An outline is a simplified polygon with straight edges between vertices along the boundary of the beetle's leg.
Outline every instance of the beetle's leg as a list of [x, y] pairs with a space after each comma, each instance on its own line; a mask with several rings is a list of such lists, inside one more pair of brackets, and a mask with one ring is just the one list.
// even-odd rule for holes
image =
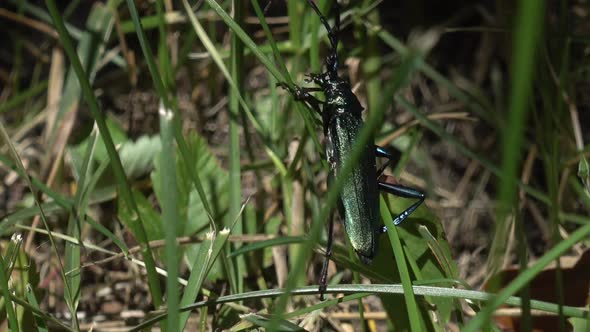
[[403, 221], [411, 214], [424, 202], [425, 198], [425, 194], [416, 189], [411, 188], [400, 185], [388, 183], [386, 182], [378, 181], [378, 185], [379, 189], [396, 196], [406, 198], [417, 199], [418, 201], [414, 203], [409, 207], [400, 213], [393, 221], [394, 225], [398, 225]]
[[320, 114], [322, 113], [320, 105], [324, 103], [318, 99], [309, 92], [324, 91], [318, 87], [302, 87], [296, 86], [292, 89], [284, 82], [280, 82], [276, 85], [287, 90], [294, 96], [295, 100], [300, 101], [307, 103], [309, 107]]
[[320, 300], [324, 301], [324, 294], [326, 290], [327, 286], [327, 277], [329, 261], [332, 255], [333, 237], [334, 219], [334, 215], [333, 211], [330, 215], [327, 244], [324, 262], [322, 268], [318, 284], [319, 286]]
[[[400, 213], [393, 221], [394, 225], [398, 225], [419, 207], [425, 201], [425, 194], [416, 189], [407, 187], [401, 185], [378, 181], [378, 185], [379, 189], [395, 196], [406, 198], [417, 199], [418, 201], [414, 203], [409, 207]], [[383, 148], [375, 145], [375, 152], [377, 157], [382, 157], [387, 159], [387, 162], [377, 171], [377, 178], [381, 175], [387, 166], [392, 163], [395, 157], [389, 152]]]
[[377, 157], [386, 158], [387, 162], [378, 170], [377, 174], [377, 178], [379, 178], [383, 173], [386, 168], [390, 165], [391, 165], [395, 158], [395, 156], [385, 149], [379, 146], [375, 145], [375, 152]]
[[298, 88], [298, 93], [297, 91], [296, 99], [306, 102], [310, 107], [310, 108], [314, 109], [317, 113], [321, 115], [322, 111], [320, 105], [324, 103], [309, 92], [322, 91], [323, 91], [321, 88], [317, 87], [300, 87], [302, 88]]

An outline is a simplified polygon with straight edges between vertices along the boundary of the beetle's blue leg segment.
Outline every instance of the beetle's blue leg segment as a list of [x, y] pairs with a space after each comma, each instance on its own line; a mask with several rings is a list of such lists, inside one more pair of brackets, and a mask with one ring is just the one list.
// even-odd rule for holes
[[324, 293], [327, 287], [327, 277], [329, 261], [332, 255], [333, 238], [334, 218], [334, 214], [333, 211], [330, 215], [327, 245], [326, 249], [325, 258], [320, 275], [320, 278], [318, 283], [319, 285], [320, 300], [324, 301]]
[[415, 189], [395, 184], [388, 183], [386, 182], [378, 181], [378, 185], [379, 189], [388, 193], [396, 196], [405, 198], [418, 199], [418, 201], [414, 203], [409, 207], [400, 213], [393, 221], [394, 225], [398, 225], [403, 221], [411, 214], [424, 202], [425, 198], [425, 194]]
[[394, 158], [394, 157], [390, 152], [383, 148], [377, 145], [375, 145], [376, 152], [376, 156], [378, 157], [382, 157], [386, 158], [390, 160]]
[[379, 178], [383, 173], [386, 168], [392, 163], [395, 158], [392, 154], [383, 148], [379, 146], [375, 145], [375, 153], [377, 157], [386, 158], [387, 158], [387, 162], [382, 166], [380, 168], [377, 173], [377, 177]]

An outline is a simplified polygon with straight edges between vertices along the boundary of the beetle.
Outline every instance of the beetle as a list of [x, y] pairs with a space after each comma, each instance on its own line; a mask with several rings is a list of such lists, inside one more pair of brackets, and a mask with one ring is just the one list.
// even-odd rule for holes
[[[296, 100], [303, 102], [321, 116], [325, 140], [325, 152], [330, 168], [330, 179], [339, 178], [339, 172], [348, 159], [363, 126], [362, 113], [364, 109], [356, 96], [352, 91], [349, 81], [338, 74], [339, 58], [337, 52], [340, 29], [340, 12], [337, 0], [334, 5], [336, 14], [334, 28], [330, 25], [313, 0], [307, 0], [327, 31], [331, 49], [325, 60], [325, 72], [308, 74], [307, 83], [315, 83], [317, 87], [301, 87], [289, 88], [284, 82], [279, 85], [290, 91]], [[369, 142], [363, 147], [364, 151], [359, 161], [345, 180], [339, 197], [338, 210], [350, 243], [361, 261], [368, 265], [378, 252], [378, 237], [388, 230], [380, 221], [379, 190], [400, 197], [417, 200], [398, 215], [393, 222], [397, 226], [417, 209], [425, 200], [425, 194], [416, 189], [386, 182], [379, 179], [387, 165], [392, 162], [393, 156], [386, 150]], [[327, 286], [327, 269], [329, 260], [332, 254], [333, 218], [329, 221], [328, 239], [325, 259], [319, 281], [319, 292], [322, 299]], [[387, 162], [378, 170], [376, 166], [376, 157], [386, 158]], [[320, 100], [310, 93], [322, 91], [326, 100]]]

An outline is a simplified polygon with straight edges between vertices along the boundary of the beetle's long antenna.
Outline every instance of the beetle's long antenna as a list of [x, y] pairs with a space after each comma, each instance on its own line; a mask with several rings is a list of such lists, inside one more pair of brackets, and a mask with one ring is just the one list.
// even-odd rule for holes
[[326, 28], [332, 49], [331, 53], [326, 60], [327, 70], [333, 73], [337, 73], [339, 65], [338, 61], [337, 48], [339, 40], [338, 36], [340, 31], [340, 9], [337, 1], [334, 2], [334, 7], [336, 14], [334, 27], [332, 28], [325, 17], [321, 12], [313, 0], [308, 0], [308, 2], [314, 11], [315, 11], [324, 27]]

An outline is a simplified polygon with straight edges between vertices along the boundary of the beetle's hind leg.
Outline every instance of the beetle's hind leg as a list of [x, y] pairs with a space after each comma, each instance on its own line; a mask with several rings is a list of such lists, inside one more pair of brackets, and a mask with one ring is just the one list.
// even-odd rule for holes
[[387, 183], [387, 182], [378, 181], [378, 185], [379, 189], [393, 195], [400, 197], [414, 199], [418, 200], [409, 207], [400, 213], [393, 221], [394, 225], [398, 225], [402, 222], [410, 215], [424, 202], [425, 198], [425, 194], [422, 192], [416, 189], [396, 184]]
[[[419, 190], [397, 184], [390, 183], [378, 180], [378, 186], [380, 190], [396, 196], [404, 198], [417, 199], [417, 201], [398, 215], [393, 222], [395, 226], [402, 222], [418, 208], [425, 200], [425, 194]], [[394, 157], [391, 153], [379, 146], [375, 146], [376, 150], [375, 152], [377, 157], [382, 157], [387, 159], [387, 162], [378, 170], [377, 175], [378, 179], [380, 177], [387, 166], [393, 161]]]

